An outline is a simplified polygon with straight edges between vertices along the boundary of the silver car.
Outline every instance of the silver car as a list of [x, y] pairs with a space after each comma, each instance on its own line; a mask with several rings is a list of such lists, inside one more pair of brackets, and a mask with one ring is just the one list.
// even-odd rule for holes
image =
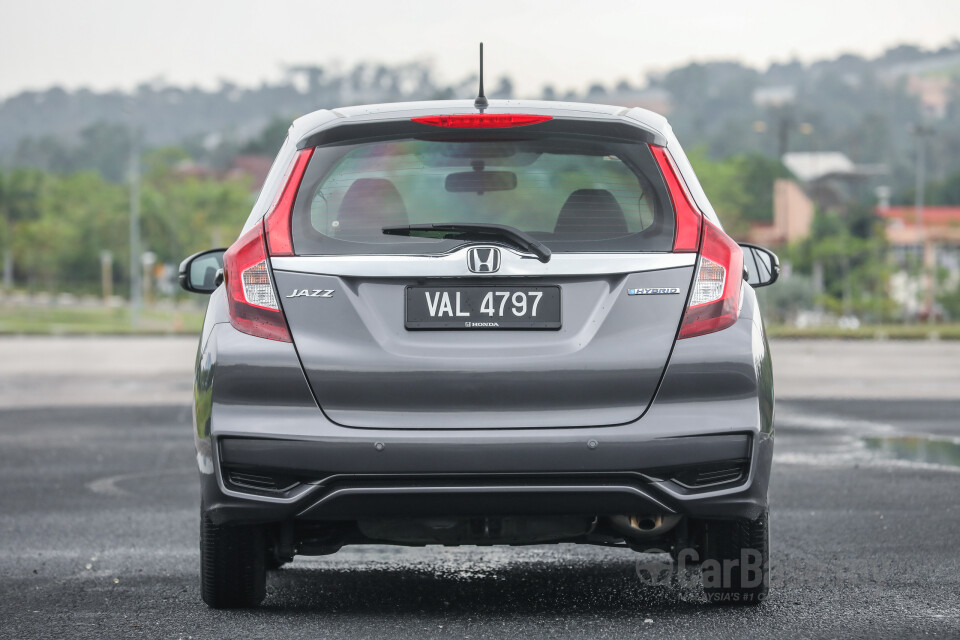
[[555, 102], [493, 101], [480, 110], [469, 100], [361, 106], [317, 111], [294, 122], [240, 236], [229, 249], [201, 252], [181, 264], [182, 287], [211, 294], [196, 360], [195, 439], [202, 490], [201, 564], [202, 598], [212, 607], [255, 606], [264, 599], [267, 572], [301, 555], [331, 554], [348, 544], [454, 545], [590, 544], [669, 552], [677, 563], [701, 563], [705, 593], [715, 603], [756, 604], [768, 591], [769, 535], [767, 490], [772, 456], [774, 401], [770, 352], [753, 288], [775, 282], [780, 269], [775, 255], [758, 247], [737, 244], [727, 235], [665, 118], [641, 109]]

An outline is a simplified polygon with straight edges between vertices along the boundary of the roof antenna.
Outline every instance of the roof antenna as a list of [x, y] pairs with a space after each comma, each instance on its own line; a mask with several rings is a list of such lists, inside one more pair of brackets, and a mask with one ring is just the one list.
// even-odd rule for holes
[[481, 41], [479, 50], [480, 54], [479, 60], [480, 64], [479, 81], [479, 94], [474, 103], [474, 106], [482, 113], [490, 105], [484, 94], [483, 77], [483, 44]]

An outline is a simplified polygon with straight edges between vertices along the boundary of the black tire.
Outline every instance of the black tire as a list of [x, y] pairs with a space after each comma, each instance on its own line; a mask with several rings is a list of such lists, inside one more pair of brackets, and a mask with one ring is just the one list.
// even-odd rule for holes
[[716, 604], [735, 605], [758, 605], [768, 597], [770, 556], [769, 549], [769, 513], [765, 511], [757, 520], [712, 521], [707, 524], [706, 533], [705, 555], [702, 572], [705, 593], [709, 601]]
[[265, 540], [263, 528], [254, 526], [222, 526], [214, 524], [204, 513], [201, 519], [201, 593], [203, 601], [212, 608], [233, 608], [254, 607], [260, 604], [266, 595]]

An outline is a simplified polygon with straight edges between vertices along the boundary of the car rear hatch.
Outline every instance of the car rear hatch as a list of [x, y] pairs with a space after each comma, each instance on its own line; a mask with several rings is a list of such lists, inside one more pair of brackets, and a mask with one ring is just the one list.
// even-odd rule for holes
[[[331, 420], [348, 428], [467, 429], [606, 426], [639, 419], [652, 400], [680, 329], [697, 263], [703, 224], [665, 148], [646, 130], [621, 122], [608, 122], [468, 115], [396, 120], [337, 127], [305, 139], [262, 229], [279, 316], [287, 327], [292, 340], [319, 405]], [[236, 265], [243, 282], [263, 282], [259, 272]]]

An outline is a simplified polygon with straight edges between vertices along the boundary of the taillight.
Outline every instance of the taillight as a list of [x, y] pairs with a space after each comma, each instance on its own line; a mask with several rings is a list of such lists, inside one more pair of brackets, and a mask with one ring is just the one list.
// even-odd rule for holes
[[674, 253], [699, 252], [697, 271], [689, 301], [680, 328], [679, 339], [688, 338], [722, 330], [734, 324], [738, 318], [743, 265], [743, 249], [720, 229], [704, 217], [696, 205], [672, 157], [666, 148], [652, 145], [650, 148], [663, 174], [675, 212], [675, 224]]
[[552, 116], [526, 114], [456, 114], [454, 115], [442, 115], [411, 118], [411, 121], [434, 126], [457, 128], [500, 128], [524, 126], [551, 120]]
[[291, 214], [304, 173], [313, 153], [313, 148], [299, 150], [288, 169], [283, 185], [271, 208], [264, 217], [267, 236], [267, 242], [270, 256], [294, 256], [291, 228]]
[[696, 252], [699, 247], [701, 222], [703, 218], [687, 188], [673, 159], [666, 148], [651, 145], [650, 148], [664, 176], [675, 211], [675, 233], [673, 253], [687, 252]]
[[722, 330], [734, 324], [738, 320], [740, 295], [743, 272], [743, 253], [739, 245], [708, 220], [704, 220], [703, 238], [697, 271], [689, 301], [680, 329], [679, 338], [688, 338]]
[[280, 308], [272, 281], [263, 223], [258, 223], [255, 227], [238, 239], [224, 254], [224, 276], [231, 324], [239, 331], [255, 336], [279, 341], [292, 342], [284, 315]]
[[270, 256], [294, 256], [291, 228], [292, 211], [302, 179], [313, 153], [313, 148], [298, 151], [288, 168], [282, 186], [271, 207], [262, 221], [235, 242], [224, 255], [224, 273], [231, 324], [239, 331], [255, 336], [279, 341], [292, 342], [291, 337], [273, 285], [269, 260]]

